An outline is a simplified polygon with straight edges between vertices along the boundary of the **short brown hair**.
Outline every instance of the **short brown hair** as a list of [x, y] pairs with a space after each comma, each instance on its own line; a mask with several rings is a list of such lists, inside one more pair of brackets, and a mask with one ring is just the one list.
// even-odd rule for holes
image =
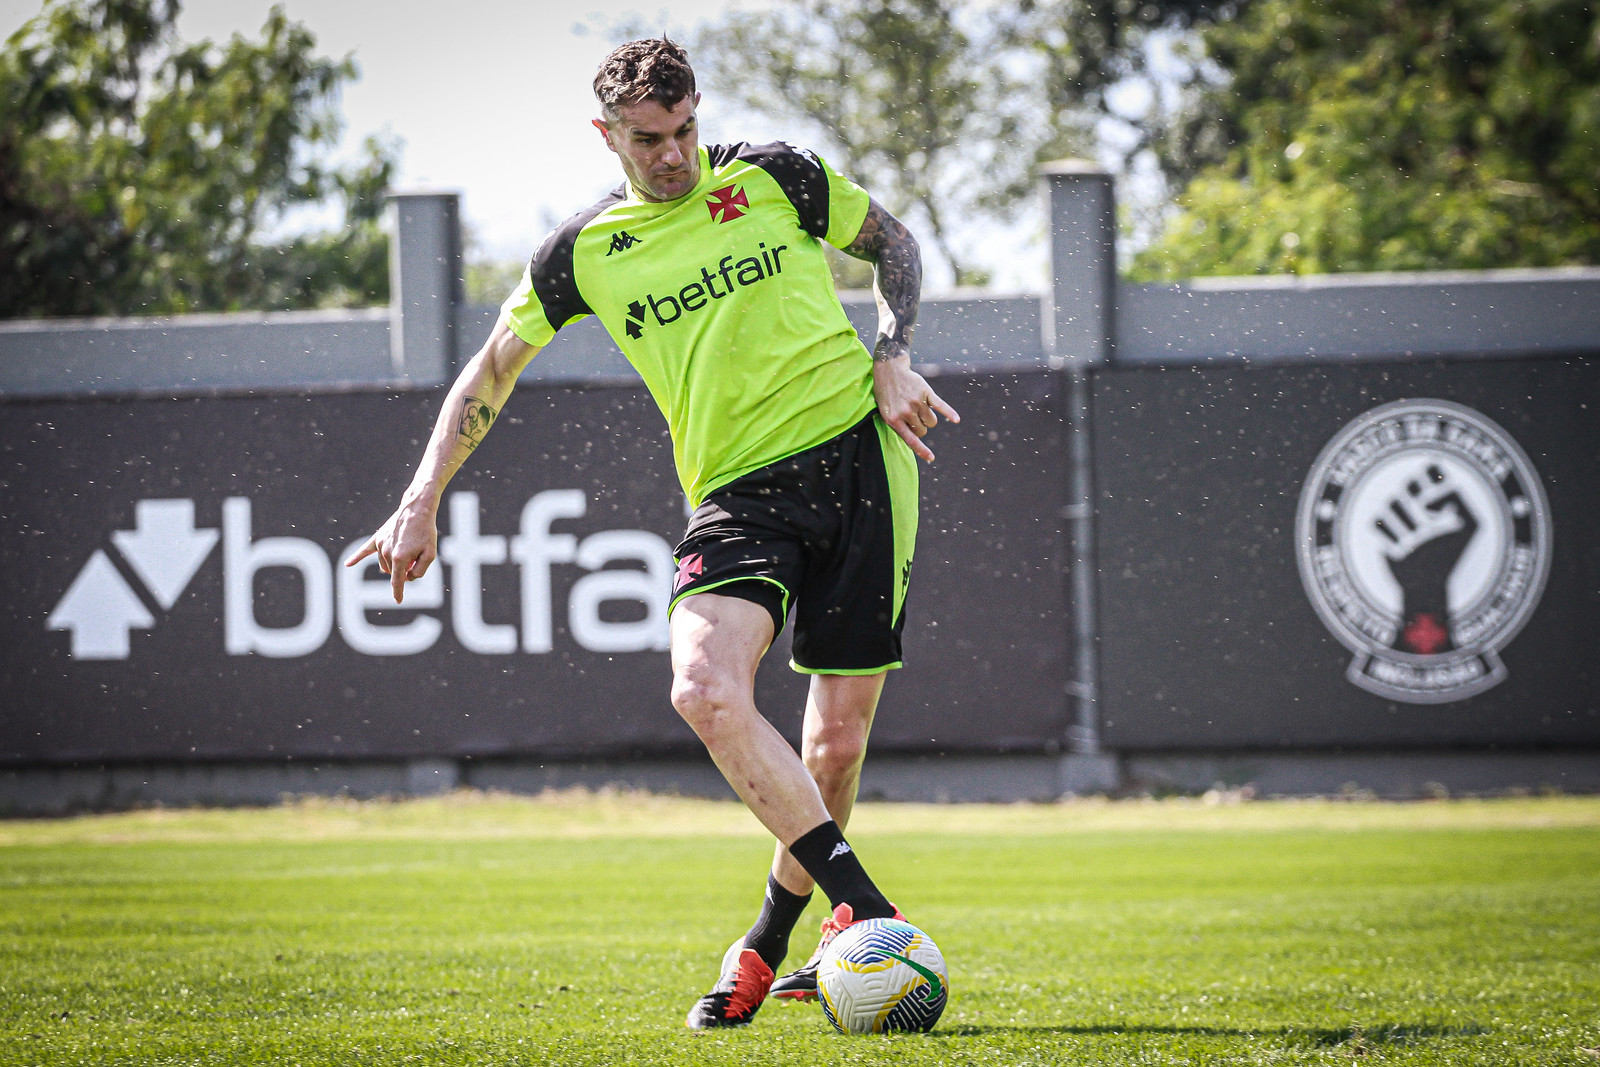
[[606, 118], [616, 118], [618, 107], [652, 100], [669, 110], [685, 98], [695, 93], [695, 77], [686, 53], [680, 45], [663, 36], [631, 41], [616, 48], [603, 61], [594, 79], [593, 90]]

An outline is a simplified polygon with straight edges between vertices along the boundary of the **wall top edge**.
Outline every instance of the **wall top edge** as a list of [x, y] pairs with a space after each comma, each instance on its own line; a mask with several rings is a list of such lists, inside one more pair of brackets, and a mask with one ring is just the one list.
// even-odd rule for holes
[[1120, 283], [1125, 288], [1149, 291], [1187, 291], [1204, 292], [1266, 290], [1307, 290], [1375, 287], [1429, 287], [1467, 285], [1501, 285], [1511, 283], [1600, 283], [1600, 267], [1575, 266], [1547, 268], [1510, 268], [1486, 270], [1360, 272], [1305, 275], [1258, 275], [1203, 277], [1168, 283]]
[[1094, 176], [1110, 178], [1110, 173], [1102, 166], [1094, 161], [1080, 158], [1065, 158], [1039, 164], [1036, 172], [1042, 176]]
[[119, 317], [103, 316], [42, 319], [20, 319], [0, 321], [0, 334], [19, 334], [81, 330], [166, 330], [198, 327], [307, 324], [312, 323], [389, 321], [391, 314], [388, 306], [368, 308], [262, 312], [250, 311]]
[[1501, 348], [1484, 347], [1451, 349], [1424, 345], [1414, 348], [1383, 348], [1360, 349], [1324, 347], [1313, 350], [1253, 351], [1150, 351], [1126, 344], [1119, 348], [1109, 365], [1118, 370], [1184, 367], [1205, 367], [1245, 369], [1346, 364], [1429, 363], [1469, 364], [1474, 362], [1555, 360], [1560, 361], [1600, 360], [1600, 348], [1581, 345], [1542, 347], [1535, 345]]
[[[920, 302], [925, 305], [929, 304], [979, 301], [990, 302], [1031, 300], [1041, 302], [1044, 298], [1043, 293], [1023, 290], [1002, 290], [968, 286], [926, 291], [921, 294]], [[842, 304], [875, 304], [875, 295], [873, 289], [838, 289], [837, 294]]]

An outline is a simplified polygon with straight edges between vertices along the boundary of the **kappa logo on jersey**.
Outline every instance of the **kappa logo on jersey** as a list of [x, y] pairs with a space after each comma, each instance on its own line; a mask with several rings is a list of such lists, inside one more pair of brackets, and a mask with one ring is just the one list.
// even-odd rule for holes
[[615, 253], [627, 251], [637, 244], [643, 243], [642, 239], [628, 233], [624, 230], [612, 235], [610, 246], [606, 254], [608, 257]]
[[1355, 654], [1346, 676], [1357, 686], [1384, 698], [1416, 704], [1451, 703], [1487, 690], [1507, 677], [1500, 653], [1538, 604], [1549, 566], [1552, 524], [1537, 471], [1507, 431], [1471, 408], [1441, 400], [1416, 399], [1382, 405], [1357, 418], [1334, 437], [1312, 467], [1300, 497], [1296, 526], [1300, 574], [1316, 612], [1335, 637]]
[[711, 192], [706, 203], [712, 219], [719, 223], [725, 223], [741, 217], [748, 212], [749, 206], [748, 198], [741, 186], [730, 185]]
[[785, 141], [781, 143], [795, 153], [805, 159], [818, 169], [822, 169], [822, 164], [820, 160], [811, 150]]
[[656, 325], [665, 326], [677, 321], [685, 315], [706, 308], [710, 302], [726, 298], [738, 288], [755, 284], [782, 272], [781, 255], [790, 246], [784, 245], [769, 247], [761, 241], [755, 253], [737, 260], [731, 255], [722, 257], [715, 269], [704, 267], [699, 269], [698, 280], [692, 280], [675, 292], [660, 296], [648, 293], [628, 303], [625, 327], [628, 338], [638, 340], [652, 317]]

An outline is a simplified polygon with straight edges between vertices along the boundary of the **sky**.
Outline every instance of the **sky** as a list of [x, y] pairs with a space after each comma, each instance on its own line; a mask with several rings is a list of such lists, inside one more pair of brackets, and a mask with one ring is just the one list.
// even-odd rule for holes
[[[344, 89], [345, 142], [352, 154], [368, 133], [394, 134], [402, 140], [400, 189], [448, 189], [462, 193], [462, 211], [481, 255], [498, 259], [526, 259], [551, 224], [593, 203], [622, 180], [615, 160], [589, 122], [597, 111], [588, 85], [612, 42], [600, 29], [574, 33], [575, 26], [602, 26], [630, 15], [646, 17], [652, 29], [692, 25], [726, 9], [728, 0], [673, 0], [670, 15], [652, 0], [577, 0], [576, 4], [542, 0], [447, 0], [443, 3], [408, 0], [382, 5], [366, 0], [281, 0], [288, 16], [313, 31], [322, 55], [354, 54], [362, 77]], [[223, 41], [237, 32], [257, 38], [272, 0], [187, 0], [178, 21], [183, 39]], [[0, 0], [0, 37], [7, 37], [42, 8], [41, 0]], [[746, 125], [726, 130], [709, 96], [700, 111], [707, 141], [747, 139]], [[743, 9], [758, 9], [770, 0], [738, 0]]]
[[[382, 6], [370, 0], [280, 0], [289, 17], [312, 30], [321, 54], [338, 58], [353, 52], [361, 77], [343, 90], [341, 110], [346, 122], [342, 151], [353, 157], [370, 133], [396, 137], [401, 141], [399, 189], [459, 191], [472, 258], [524, 262], [553, 224], [592, 204], [621, 181], [620, 168], [589, 121], [598, 113], [589, 87], [599, 63], [614, 44], [605, 26], [642, 19], [650, 32], [696, 25], [731, 8], [761, 11], [779, 0], [673, 0], [669, 9], [655, 0], [447, 0], [443, 3], [401, 0]], [[997, 289], [1033, 290], [1043, 283], [1043, 248], [1018, 228], [984, 226], [970, 236]], [[178, 22], [183, 40], [224, 41], [237, 32], [257, 39], [273, 0], [186, 0]], [[704, 142], [792, 140], [797, 133], [768, 120], [720, 111], [715, 95], [707, 95], [699, 108]], [[0, 0], [0, 38], [7, 37], [42, 9], [42, 0]], [[924, 255], [928, 287], [936, 290], [950, 281], [941, 259]]]

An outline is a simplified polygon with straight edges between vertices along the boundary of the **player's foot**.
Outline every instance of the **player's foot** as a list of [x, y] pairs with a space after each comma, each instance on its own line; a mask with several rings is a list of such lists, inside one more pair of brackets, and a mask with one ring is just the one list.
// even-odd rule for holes
[[[821, 922], [821, 938], [814, 952], [802, 967], [773, 981], [770, 990], [771, 996], [793, 1001], [815, 1000], [817, 996], [818, 969], [825, 952], [837, 935], [853, 923], [853, 910], [849, 904], [842, 903], [835, 908], [832, 915]], [[896, 907], [893, 918], [904, 920], [903, 914]]]
[[701, 997], [691, 1009], [685, 1021], [687, 1027], [695, 1030], [748, 1025], [766, 997], [773, 981], [773, 972], [756, 951], [744, 948], [744, 940], [740, 937], [726, 952], [722, 962], [720, 979], [712, 991]]

